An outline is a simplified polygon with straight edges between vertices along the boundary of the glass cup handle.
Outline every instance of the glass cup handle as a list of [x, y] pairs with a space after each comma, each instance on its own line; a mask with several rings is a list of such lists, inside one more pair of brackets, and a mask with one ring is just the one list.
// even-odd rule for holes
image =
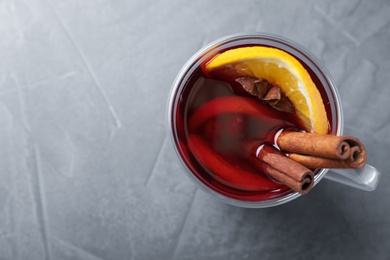
[[356, 188], [367, 191], [371, 191], [375, 190], [378, 185], [380, 178], [381, 173], [377, 169], [370, 165], [366, 164], [363, 168], [359, 169], [331, 169], [325, 174], [324, 178], [350, 186]]

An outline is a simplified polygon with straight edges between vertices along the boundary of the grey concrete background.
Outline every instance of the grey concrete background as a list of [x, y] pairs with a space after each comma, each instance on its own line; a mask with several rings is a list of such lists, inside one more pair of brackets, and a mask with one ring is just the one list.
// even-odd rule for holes
[[[213, 1], [83, 0], [54, 1], [46, 0], [0, 0], [0, 260], [37, 259], [70, 260], [173, 259], [390, 259], [390, 179], [388, 175], [390, 136], [390, 0], [367, 1], [352, 0], [330, 1], [291, 1], [217, 0]], [[382, 180], [375, 192], [365, 192], [324, 180], [307, 195], [279, 207], [264, 209], [245, 209], [222, 204], [200, 190], [183, 175], [166, 132], [165, 117], [167, 97], [176, 74], [188, 58], [206, 43], [230, 33], [257, 31], [279, 34], [300, 43], [321, 59], [332, 75], [340, 91], [345, 113], [346, 133], [357, 136], [367, 145], [368, 161], [382, 172]]]

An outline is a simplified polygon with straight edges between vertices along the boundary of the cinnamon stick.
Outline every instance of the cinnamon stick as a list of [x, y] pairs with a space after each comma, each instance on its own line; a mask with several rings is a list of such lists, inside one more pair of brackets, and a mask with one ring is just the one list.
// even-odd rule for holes
[[288, 154], [289, 158], [311, 169], [320, 168], [352, 168], [345, 160], [341, 160], [325, 158], [307, 155], [295, 154]]
[[277, 138], [276, 143], [283, 152], [289, 153], [289, 158], [290, 158], [309, 168], [362, 168], [366, 162], [366, 151], [364, 145], [358, 138], [350, 136], [343, 136], [325, 135], [310, 133], [299, 132], [283, 131]]
[[348, 137], [344, 137], [331, 135], [321, 135], [312, 133], [298, 132], [287, 131], [283, 131], [277, 138], [277, 144], [281, 150], [286, 152], [293, 153], [303, 154], [316, 156], [337, 159], [347, 159], [350, 155], [350, 146], [348, 142], [349, 141]]
[[256, 149], [250, 147], [248, 143], [244, 144], [244, 148], [250, 155], [248, 159], [251, 164], [256, 168], [260, 169], [272, 178], [281, 183], [300, 193], [301, 194], [305, 194], [309, 192], [313, 186], [314, 180], [314, 173], [310, 170], [304, 166], [287, 157], [283, 154], [274, 148], [270, 146], [266, 145], [262, 145]]

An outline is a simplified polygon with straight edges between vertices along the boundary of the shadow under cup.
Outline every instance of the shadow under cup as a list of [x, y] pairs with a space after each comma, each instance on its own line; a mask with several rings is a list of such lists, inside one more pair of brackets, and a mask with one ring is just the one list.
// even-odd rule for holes
[[[226, 50], [239, 47], [250, 46], [265, 46], [277, 48], [285, 51], [289, 53], [299, 60], [309, 73], [313, 81], [318, 88], [322, 96], [327, 113], [331, 134], [342, 135], [343, 127], [342, 109], [338, 92], [331, 79], [326, 69], [319, 63], [317, 59], [301, 46], [287, 39], [281, 37], [268, 34], [238, 34], [225, 37], [209, 44], [197, 52], [194, 56], [190, 58], [177, 75], [171, 90], [168, 103], [168, 126], [169, 130], [175, 150], [184, 168], [184, 173], [201, 188], [205, 191], [214, 195], [218, 198], [227, 203], [238, 206], [257, 208], [274, 206], [282, 204], [292, 200], [300, 196], [300, 194], [289, 189], [276, 190], [272, 191], [247, 191], [235, 189], [222, 184], [216, 180], [209, 174], [200, 167], [198, 162], [193, 158], [187, 147], [187, 141], [189, 135], [186, 124], [191, 112], [186, 104], [190, 95], [196, 95], [193, 90], [195, 82], [201, 75], [200, 65], [205, 63], [217, 54]], [[315, 171], [314, 186], [318, 183], [326, 173], [327, 169], [317, 169]]]

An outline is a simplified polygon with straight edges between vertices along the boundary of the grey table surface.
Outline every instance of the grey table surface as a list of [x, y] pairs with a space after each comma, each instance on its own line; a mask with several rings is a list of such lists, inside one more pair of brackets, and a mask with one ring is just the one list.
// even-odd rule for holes
[[[388, 175], [390, 136], [390, 0], [369, 1], [348, 0], [334, 1], [285, 1], [223, 0], [209, 1], [73, 0], [65, 1], [35, 0], [0, 0], [0, 259], [108, 260], [131, 259], [390, 259], [390, 179]], [[309, 194], [281, 206], [264, 209], [245, 209], [221, 203], [202, 191], [186, 178], [174, 152], [166, 127], [166, 103], [174, 78], [187, 59], [208, 42], [229, 34], [254, 31], [273, 33], [292, 39], [307, 48], [325, 64], [338, 87], [344, 107], [345, 133], [359, 137], [365, 143], [368, 153], [368, 162], [382, 171], [382, 178], [376, 192], [365, 192], [323, 179]]]

